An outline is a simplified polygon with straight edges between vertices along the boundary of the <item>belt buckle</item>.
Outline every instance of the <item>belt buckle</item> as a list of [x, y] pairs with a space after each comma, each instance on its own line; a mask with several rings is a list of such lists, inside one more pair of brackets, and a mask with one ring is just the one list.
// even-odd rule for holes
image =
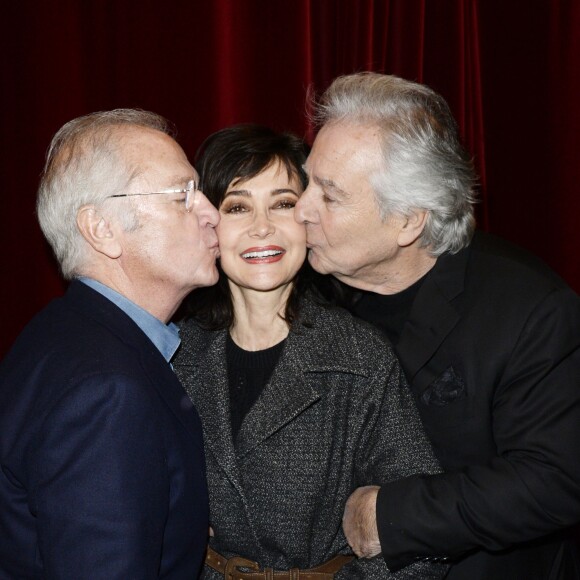
[[239, 556], [235, 556], [228, 559], [225, 566], [224, 575], [225, 580], [236, 580], [235, 574], [243, 575], [244, 573], [237, 569], [239, 567], [249, 568], [250, 569], [259, 572], [260, 570], [258, 563], [244, 558]]

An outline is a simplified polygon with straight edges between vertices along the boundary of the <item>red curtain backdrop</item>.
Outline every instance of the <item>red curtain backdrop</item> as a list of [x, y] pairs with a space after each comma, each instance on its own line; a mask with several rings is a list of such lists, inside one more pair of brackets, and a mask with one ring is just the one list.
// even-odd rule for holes
[[0, 70], [2, 105], [0, 109], [0, 228], [3, 252], [0, 357], [32, 315], [65, 288], [33, 215], [36, 190], [47, 146], [53, 133], [67, 120], [92, 111], [122, 107], [139, 107], [161, 113], [177, 125], [180, 142], [190, 157], [208, 133], [236, 122], [253, 121], [296, 132], [310, 141], [314, 134], [305, 117], [307, 87], [320, 94], [336, 75], [372, 69], [427, 83], [446, 97], [456, 115], [464, 141], [473, 154], [480, 175], [481, 191], [478, 218], [480, 227], [506, 237], [540, 255], [578, 291], [580, 287], [580, 264], [575, 233], [579, 212], [580, 155], [577, 135], [580, 129], [580, 3], [573, 0], [197, 0], [181, 1], [54, 0], [45, 2], [0, 0]]

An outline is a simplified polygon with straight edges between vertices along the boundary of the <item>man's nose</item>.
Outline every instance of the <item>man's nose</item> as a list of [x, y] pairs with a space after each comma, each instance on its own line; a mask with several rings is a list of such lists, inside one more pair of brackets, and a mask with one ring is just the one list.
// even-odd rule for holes
[[294, 220], [303, 225], [315, 221], [314, 216], [314, 208], [311, 200], [312, 198], [312, 193], [309, 185], [301, 195], [294, 209]]
[[199, 202], [195, 209], [201, 226], [205, 226], [216, 227], [221, 219], [218, 211], [201, 191], [197, 194], [199, 197]]

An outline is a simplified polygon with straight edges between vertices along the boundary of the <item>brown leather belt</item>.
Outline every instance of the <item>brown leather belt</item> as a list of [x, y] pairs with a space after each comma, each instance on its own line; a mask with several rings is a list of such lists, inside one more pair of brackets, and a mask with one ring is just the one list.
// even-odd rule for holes
[[[352, 560], [354, 556], [339, 555], [315, 568], [303, 570], [296, 568], [285, 571], [276, 571], [271, 568], [260, 569], [259, 563], [237, 556], [227, 559], [208, 546], [205, 563], [212, 568], [222, 574], [226, 580], [332, 580], [338, 571]], [[239, 568], [247, 568], [254, 571], [248, 572], [240, 571]]]

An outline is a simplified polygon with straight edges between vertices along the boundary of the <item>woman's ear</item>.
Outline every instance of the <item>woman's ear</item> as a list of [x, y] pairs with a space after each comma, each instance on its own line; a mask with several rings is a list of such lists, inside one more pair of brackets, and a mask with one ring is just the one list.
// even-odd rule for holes
[[428, 215], [428, 210], [414, 210], [409, 215], [405, 217], [405, 220], [399, 232], [398, 239], [398, 244], [403, 247], [411, 246], [420, 236], [425, 227]]
[[113, 227], [110, 221], [100, 214], [93, 205], [85, 205], [79, 209], [76, 220], [78, 229], [83, 237], [94, 250], [112, 259], [117, 259], [122, 254], [122, 247]]

